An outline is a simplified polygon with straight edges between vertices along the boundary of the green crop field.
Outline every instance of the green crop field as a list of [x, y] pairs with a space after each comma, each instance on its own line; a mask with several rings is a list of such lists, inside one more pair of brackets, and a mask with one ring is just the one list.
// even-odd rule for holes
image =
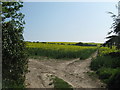
[[65, 42], [61, 42], [65, 45], [58, 44], [57, 42], [52, 43], [54, 42], [46, 42], [48, 43], [44, 42], [40, 43], [41, 42], [36, 43], [30, 42], [26, 42], [27, 48], [29, 55], [29, 56], [34, 57], [32, 56], [40, 57], [38, 56], [42, 56], [58, 59], [77, 58], [84, 59], [88, 58], [91, 54], [97, 50], [97, 46], [83, 46], [69, 45], [70, 43]]
[[110, 49], [112, 48], [104, 47], [100, 47], [99, 50], [99, 56], [100, 56], [110, 53], [114, 52], [118, 52], [120, 50], [116, 50], [115, 48]]

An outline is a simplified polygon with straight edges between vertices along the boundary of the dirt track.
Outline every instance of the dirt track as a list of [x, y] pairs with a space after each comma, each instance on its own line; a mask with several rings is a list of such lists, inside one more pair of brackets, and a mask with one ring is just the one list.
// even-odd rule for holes
[[96, 57], [97, 53], [96, 51], [91, 57], [85, 60], [79, 60], [79, 57], [78, 59], [70, 60], [57, 60], [53, 59], [45, 60], [29, 59], [29, 68], [30, 72], [26, 75], [26, 81], [25, 81], [28, 89], [29, 88], [51, 88], [55, 86], [52, 83], [51, 77], [56, 76], [62, 79], [71, 85], [72, 87], [77, 88], [100, 88], [105, 86], [104, 84], [100, 82], [100, 80], [93, 78], [87, 74], [89, 73], [87, 72], [91, 72], [91, 70], [89, 68], [90, 62], [91, 64], [91, 59]]

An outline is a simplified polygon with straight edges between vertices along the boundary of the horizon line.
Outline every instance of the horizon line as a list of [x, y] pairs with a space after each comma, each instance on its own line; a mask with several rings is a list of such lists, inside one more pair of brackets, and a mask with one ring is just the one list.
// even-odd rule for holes
[[77, 42], [90, 43], [103, 43], [105, 42], [101, 42], [89, 41], [45, 41], [33, 40], [25, 40], [23, 41], [30, 42]]

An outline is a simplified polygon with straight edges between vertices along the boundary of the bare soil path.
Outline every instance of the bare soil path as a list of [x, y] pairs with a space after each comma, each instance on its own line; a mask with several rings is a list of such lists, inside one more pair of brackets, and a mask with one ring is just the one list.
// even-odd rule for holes
[[91, 59], [96, 57], [97, 53], [96, 51], [92, 56], [85, 60], [81, 60], [78, 58], [79, 59], [69, 60], [57, 60], [53, 59], [45, 60], [29, 59], [29, 63], [28, 68], [30, 71], [26, 76], [26, 80], [25, 82], [27, 86], [25, 87], [30, 88], [51, 88], [55, 86], [52, 84], [52, 80], [51, 78], [55, 76], [57, 76], [57, 77], [62, 79], [68, 83], [74, 88], [100, 88], [105, 87], [105, 83], [104, 85], [100, 80], [96, 78], [92, 78], [92, 77], [88, 75], [88, 72], [92, 72], [89, 67], [90, 63], [91, 63]]

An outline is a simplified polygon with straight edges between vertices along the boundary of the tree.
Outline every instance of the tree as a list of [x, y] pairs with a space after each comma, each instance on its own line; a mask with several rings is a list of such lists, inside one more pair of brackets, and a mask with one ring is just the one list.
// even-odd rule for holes
[[[109, 40], [104, 43], [104, 45], [106, 45], [111, 48], [113, 47], [111, 46], [115, 46], [117, 47], [115, 48], [120, 50], [120, 2], [119, 0], [118, 7], [118, 16], [114, 14], [111, 12], [108, 13], [112, 14], [113, 21], [114, 21], [111, 28], [114, 29], [108, 33], [108, 35], [112, 33], [116, 35], [112, 35], [107, 37]], [[118, 72], [115, 72], [113, 76], [112, 76], [107, 84], [108, 84], [108, 88], [111, 88], [109, 89], [114, 88], [120, 88], [120, 71], [116, 71]], [[120, 57], [120, 52], [113, 52], [109, 53], [110, 56], [115, 57]]]
[[[120, 49], [120, 15], [118, 15], [118, 16], [114, 14], [111, 12], [108, 12], [113, 15], [110, 17], [112, 17], [114, 22], [113, 23], [111, 28], [114, 29], [107, 34], [110, 35], [112, 33], [116, 35], [113, 35], [107, 37], [108, 40], [103, 44], [106, 45], [111, 48], [113, 47], [111, 46], [116, 46], [117, 49]], [[118, 8], [118, 12], [119, 10], [120, 8]], [[118, 7], [120, 7], [119, 5]], [[120, 3], [120, 2], [119, 1], [119, 3]]]
[[23, 6], [23, 3], [21, 2], [1, 2], [2, 6], [2, 38], [2, 80], [3, 88], [20, 88], [24, 87], [25, 75], [27, 71], [27, 62], [28, 64], [27, 56], [25, 50], [25, 45], [24, 41], [22, 33], [23, 35], [24, 23], [25, 25], [24, 19], [23, 21], [24, 16], [20, 11], [20, 10]]

